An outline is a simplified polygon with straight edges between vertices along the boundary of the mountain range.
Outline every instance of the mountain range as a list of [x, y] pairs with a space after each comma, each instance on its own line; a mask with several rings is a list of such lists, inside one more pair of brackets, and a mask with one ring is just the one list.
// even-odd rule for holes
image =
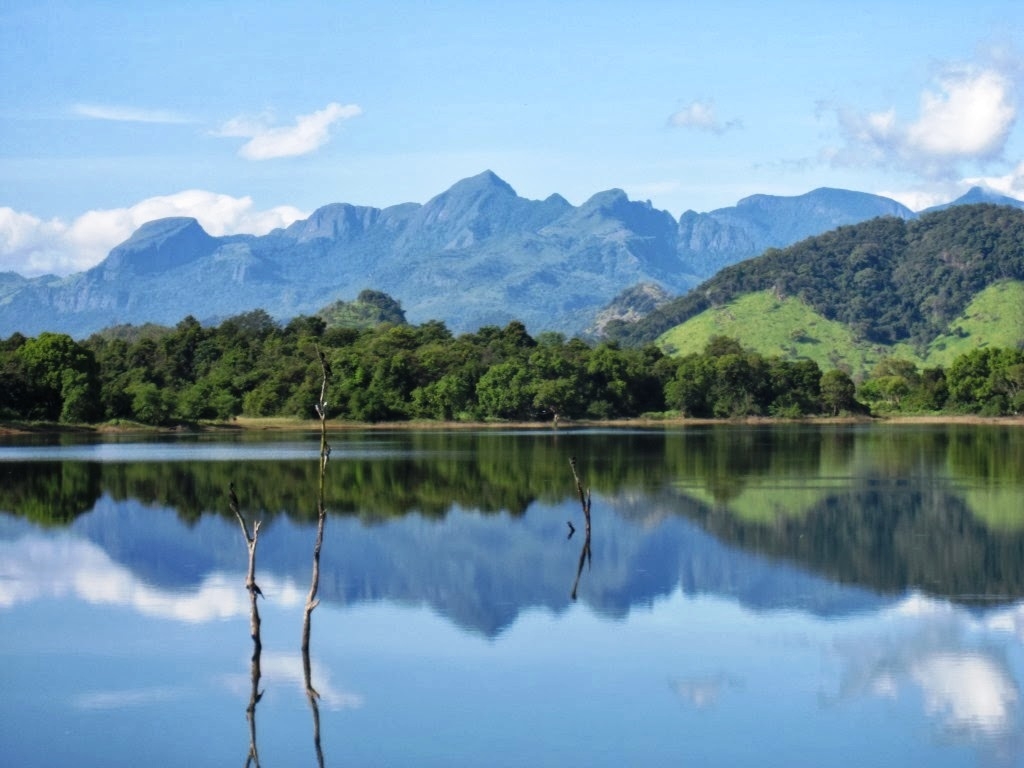
[[[305, 219], [263, 235], [210, 236], [193, 218], [169, 218], [146, 223], [95, 267], [66, 277], [46, 276], [29, 279], [13, 273], [0, 273], [0, 336], [56, 331], [82, 337], [112, 325], [152, 323], [171, 325], [190, 315], [207, 325], [252, 309], [263, 309], [279, 320], [314, 313], [334, 301], [351, 299], [366, 288], [384, 292], [400, 301], [410, 323], [442, 320], [456, 333], [519, 319], [534, 333], [549, 330], [578, 335], [593, 326], [598, 313], [624, 291], [646, 283], [668, 294], [684, 293], [724, 267], [829, 230], [881, 216], [910, 220], [919, 215], [894, 200], [864, 193], [824, 188], [793, 197], [753, 195], [733, 206], [704, 213], [686, 211], [678, 219], [646, 202], [632, 201], [618, 188], [598, 193], [578, 207], [556, 194], [540, 201], [522, 198], [504, 181], [489, 171], [461, 181], [424, 204], [406, 203], [381, 209], [341, 203], [326, 205]], [[976, 189], [953, 203], [994, 202], [1024, 207], [1024, 203]]]

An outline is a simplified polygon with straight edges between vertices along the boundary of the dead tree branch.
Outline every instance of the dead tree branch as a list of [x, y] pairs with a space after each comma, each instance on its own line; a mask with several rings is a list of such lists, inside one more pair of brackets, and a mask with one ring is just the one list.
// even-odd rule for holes
[[260, 644], [260, 620], [257, 603], [257, 597], [262, 596], [262, 592], [255, 580], [256, 552], [261, 524], [260, 520], [254, 521], [250, 530], [240, 510], [239, 503], [234, 484], [232, 482], [229, 487], [229, 506], [238, 521], [247, 545], [248, 553], [248, 567], [246, 581], [246, 587], [250, 595], [251, 607], [251, 635], [255, 643]]
[[324, 765], [320, 731], [319, 694], [313, 685], [310, 652], [311, 620], [312, 613], [319, 603], [317, 596], [319, 587], [320, 569], [320, 560], [326, 516], [325, 489], [326, 470], [331, 452], [327, 439], [327, 431], [326, 427], [327, 411], [326, 394], [330, 369], [323, 352], [317, 347], [317, 353], [321, 367], [322, 382], [319, 400], [313, 405], [320, 421], [320, 448], [317, 505], [317, 529], [313, 552], [312, 563], [311, 583], [305, 606], [302, 633], [302, 653], [305, 687], [312, 714], [314, 733], [314, 745], [319, 767]]
[[256, 551], [261, 521], [255, 521], [250, 528], [243, 517], [233, 481], [229, 486], [229, 505], [240, 525], [248, 549], [248, 564], [246, 587], [250, 597], [250, 632], [253, 643], [253, 651], [250, 668], [251, 687], [249, 704], [246, 710], [246, 715], [249, 726], [250, 745], [245, 766], [260, 767], [256, 735], [256, 707], [262, 696], [259, 686], [261, 675], [261, 621], [258, 608], [258, 598], [262, 593], [255, 580], [255, 567]]
[[[585, 520], [585, 530], [583, 546], [581, 550], [575, 579], [571, 593], [571, 598], [576, 601], [578, 588], [584, 564], [590, 564], [592, 560], [591, 541], [591, 496], [590, 489], [584, 489], [577, 470], [576, 457], [572, 456], [569, 460]], [[569, 520], [568, 523], [570, 530], [569, 539], [575, 532], [575, 528]]]

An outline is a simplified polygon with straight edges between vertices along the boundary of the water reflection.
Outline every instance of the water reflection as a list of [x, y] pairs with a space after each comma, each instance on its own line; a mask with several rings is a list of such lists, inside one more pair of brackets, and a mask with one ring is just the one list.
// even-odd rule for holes
[[887, 611], [888, 633], [856, 635], [840, 639], [834, 648], [844, 667], [837, 693], [826, 698], [838, 706], [865, 697], [894, 701], [904, 698], [914, 699], [933, 724], [940, 740], [983, 746], [990, 755], [1013, 764], [1024, 755], [1024, 723], [1020, 703], [1020, 642], [1024, 640], [1024, 605], [979, 616], [914, 594]]
[[[690, 763], [818, 765], [826, 751], [868, 764], [1013, 765], [1021, 758], [1024, 649], [1022, 482], [1004, 458], [1020, 455], [1020, 433], [800, 429], [720, 432], [526, 435], [384, 435], [388, 458], [350, 459], [337, 447], [327, 463], [308, 461], [149, 464], [72, 462], [17, 465], [0, 490], [0, 529], [0, 658], [8, 701], [0, 703], [0, 717], [20, 734], [9, 751], [15, 764], [39, 764], [25, 755], [38, 718], [65, 717], [69, 731], [107, 733], [93, 712], [116, 724], [201, 711], [229, 732], [248, 701], [251, 764], [287, 761], [312, 730], [317, 761], [343, 728], [346, 757], [356, 764], [478, 763], [494, 744], [531, 765], [579, 757], [591, 764], [660, 764], [668, 753]], [[259, 602], [238, 543], [239, 524], [222, 498], [234, 478], [246, 510], [261, 509]], [[255, 611], [263, 622], [246, 675], [230, 653]], [[569, 710], [587, 719], [595, 738], [584, 743], [555, 729]], [[576, 575], [570, 592], [564, 536], [580, 509], [585, 527], [571, 539]], [[72, 651], [60, 639], [69, 620], [83, 630]], [[568, 456], [582, 459], [572, 489], [565, 480]], [[169, 760], [212, 765], [237, 759], [238, 740], [223, 760]], [[310, 606], [317, 607], [317, 642], [309, 641]], [[59, 672], [66, 682], [57, 696], [47, 681]], [[306, 639], [299, 654], [293, 634], [301, 621]], [[745, 752], [735, 733], [763, 747]], [[44, 645], [52, 674], [35, 660]], [[352, 437], [372, 451], [374, 436]], [[510, 467], [498, 472], [499, 447]]]
[[[523, 516], [532, 508], [572, 505], [563, 470], [568, 455], [588, 456], [588, 483], [606, 500], [618, 534], [639, 545], [639, 533], [670, 518], [694, 521], [717, 540], [822, 576], [827, 582], [860, 586], [873, 593], [898, 594], [909, 588], [967, 603], [1009, 602], [1024, 596], [1024, 482], [1012, 462], [1024, 460], [1024, 434], [1001, 428], [895, 431], [888, 429], [707, 429], [684, 433], [630, 432], [595, 436], [570, 432], [534, 435], [400, 433], [380, 436], [389, 458], [344, 459], [345, 450], [336, 446], [324, 484], [327, 514], [378, 525], [417, 512], [420, 519], [443, 520], [460, 510]], [[62, 525], [96, 507], [103, 498], [171, 509], [190, 526], [206, 530], [219, 513], [211, 503], [233, 479], [270, 524], [315, 522], [320, 514], [309, 505], [308, 488], [319, 486], [319, 462], [182, 462], [165, 463], [26, 463], [1, 465], [0, 507], [48, 526]], [[161, 583], [194, 583], [225, 559], [222, 553], [190, 539], [167, 540], [168, 529], [155, 530], [126, 519], [120, 525], [136, 527], [133, 539], [104, 542], [146, 580]], [[328, 579], [328, 599], [344, 599], [343, 591], [357, 588], [349, 575], [356, 566], [376, 571], [374, 594], [394, 593], [387, 581], [401, 582], [415, 600], [416, 586], [420, 544], [402, 541], [404, 559], [380, 552], [386, 570], [356, 552], [350, 567]], [[663, 546], [647, 540], [641, 545], [659, 550], [633, 579], [647, 586], [634, 600], [666, 593], [688, 562], [670, 536]], [[517, 547], [496, 551], [469, 538], [463, 545], [478, 567], [493, 571], [492, 584], [505, 584]], [[416, 535], [437, 548], [443, 573], [447, 544], [471, 533], [461, 522], [456, 535], [434, 536], [438, 529], [416, 523]], [[619, 616], [629, 605], [598, 582], [594, 591], [604, 610]], [[345, 435], [338, 438], [373, 453], [374, 435]], [[488, 612], [487, 599], [507, 603], [508, 584], [503, 595], [481, 595], [477, 612]], [[631, 547], [617, 544], [610, 571]], [[511, 527], [517, 538], [528, 536], [527, 529]], [[460, 614], [452, 603], [437, 607]], [[453, 580], [449, 594], [463, 592]]]
[[720, 700], [728, 691], [742, 687], [742, 683], [727, 672], [719, 672], [714, 674], [670, 680], [670, 686], [683, 703], [696, 709], [702, 710], [717, 706]]

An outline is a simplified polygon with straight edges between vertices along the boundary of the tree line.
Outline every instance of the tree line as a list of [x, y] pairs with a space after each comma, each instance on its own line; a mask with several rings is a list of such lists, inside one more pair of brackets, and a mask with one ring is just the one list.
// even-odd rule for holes
[[159, 426], [230, 419], [240, 416], [313, 418], [323, 376], [322, 360], [330, 372], [326, 401], [330, 418], [374, 423], [420, 419], [448, 421], [606, 419], [678, 414], [686, 417], [731, 418], [754, 415], [793, 417], [867, 412], [866, 405], [887, 410], [949, 410], [997, 415], [1024, 411], [1024, 351], [984, 349], [960, 357], [950, 368], [919, 371], [909, 362], [886, 360], [858, 387], [842, 369], [822, 371], [815, 362], [760, 355], [728, 337], [714, 337], [701, 353], [674, 358], [652, 345], [629, 349], [610, 341], [594, 344], [548, 331], [532, 337], [518, 320], [455, 337], [441, 321], [414, 326], [403, 322], [385, 322], [362, 328], [331, 326], [320, 316], [301, 316], [281, 325], [260, 309], [206, 327], [190, 316], [173, 327], [120, 327], [77, 341], [64, 334], [46, 332], [30, 339], [18, 333], [0, 342], [0, 419], [90, 423], [124, 420]]

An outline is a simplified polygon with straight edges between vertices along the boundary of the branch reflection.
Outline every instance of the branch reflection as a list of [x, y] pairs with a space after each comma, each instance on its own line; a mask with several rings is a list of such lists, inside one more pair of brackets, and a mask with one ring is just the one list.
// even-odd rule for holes
[[331, 450], [327, 440], [326, 424], [327, 410], [325, 399], [330, 367], [323, 352], [317, 349], [322, 371], [322, 385], [319, 399], [314, 407], [320, 421], [320, 441], [319, 476], [317, 502], [317, 531], [313, 550], [311, 584], [305, 605], [301, 646], [305, 687], [312, 714], [314, 744], [318, 765], [322, 767], [324, 763], [320, 732], [319, 694], [313, 686], [310, 653], [311, 615], [319, 602], [317, 598], [320, 574], [320, 559], [326, 515], [325, 492], [325, 476]]
[[246, 585], [250, 598], [250, 632], [253, 643], [253, 653], [251, 658], [250, 675], [251, 683], [249, 703], [246, 710], [250, 740], [249, 749], [245, 765], [260, 767], [256, 733], [256, 707], [262, 696], [259, 686], [261, 675], [261, 623], [257, 600], [262, 593], [255, 580], [255, 559], [261, 520], [254, 521], [250, 529], [241, 513], [239, 502], [233, 481], [229, 487], [229, 505], [240, 525], [246, 542], [248, 553], [248, 565]]
[[[585, 533], [583, 546], [580, 553], [576, 576], [571, 593], [571, 599], [576, 600], [582, 571], [585, 563], [590, 567], [592, 558], [591, 543], [591, 495], [589, 487], [585, 492], [577, 471], [576, 457], [569, 458], [572, 471], [585, 520]], [[575, 528], [570, 521], [568, 524], [570, 529], [569, 538], [571, 539], [575, 532]]]

